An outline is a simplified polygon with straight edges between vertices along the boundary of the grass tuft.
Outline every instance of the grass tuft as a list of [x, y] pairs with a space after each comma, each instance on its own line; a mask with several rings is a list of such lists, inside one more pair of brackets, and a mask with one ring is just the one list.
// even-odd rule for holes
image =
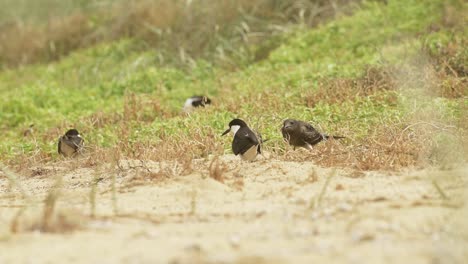
[[215, 180], [220, 182], [223, 183], [224, 183], [224, 178], [223, 174], [226, 172], [227, 168], [227, 166], [221, 161], [220, 161], [218, 156], [217, 156], [213, 158], [209, 166], [209, 176]]

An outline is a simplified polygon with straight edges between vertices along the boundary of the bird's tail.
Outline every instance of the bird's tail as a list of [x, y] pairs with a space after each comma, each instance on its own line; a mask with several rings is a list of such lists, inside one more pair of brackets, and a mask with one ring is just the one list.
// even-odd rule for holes
[[323, 135], [324, 139], [331, 139], [329, 138], [336, 139], [343, 139], [347, 137], [341, 136], [329, 135], [323, 134], [322, 137]]

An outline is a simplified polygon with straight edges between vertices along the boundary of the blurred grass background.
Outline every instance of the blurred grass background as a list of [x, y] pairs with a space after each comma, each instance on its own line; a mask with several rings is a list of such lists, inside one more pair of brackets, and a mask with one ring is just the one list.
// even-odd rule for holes
[[[92, 46], [97, 43], [108, 42], [126, 38], [133, 38], [141, 40], [139, 49], [157, 49], [160, 62], [164, 64], [172, 62], [184, 63], [197, 58], [209, 58], [233, 67], [249, 59], [261, 59], [269, 49], [265, 47], [256, 53], [252, 44], [259, 43], [275, 35], [285, 32], [298, 25], [310, 27], [331, 18], [336, 14], [348, 9], [357, 0], [315, 1], [297, 0], [293, 1], [261, 0], [252, 1], [240, 0], [213, 1], [165, 0], [100, 1], [94, 0], [74, 1], [70, 0], [58, 1], [45, 0], [33, 1], [3, 1], [1, 12], [2, 44], [0, 48], [0, 61], [3, 66], [17, 65], [55, 60], [76, 49]], [[273, 45], [270, 49], [275, 45], [275, 40], [266, 45]]]
[[[241, 117], [270, 140], [265, 148], [283, 159], [304, 159], [304, 154], [290, 156], [281, 138], [279, 128], [284, 118], [295, 118], [309, 121], [326, 132], [345, 135], [349, 140], [333, 149], [327, 145], [321, 146], [307, 158], [330, 157], [321, 164], [333, 166], [352, 166], [359, 169], [398, 169], [407, 166], [437, 164], [443, 157], [449, 160], [465, 160], [467, 151], [467, 39], [466, 18], [467, 4], [463, 1], [422, 0], [354, 1], [311, 0], [199, 1], [140, 0], [130, 1], [12, 1], [0, 0], [0, 83], [1, 157], [11, 164], [20, 165], [57, 160], [56, 140], [67, 128], [76, 127], [84, 136], [92, 154], [115, 153], [128, 158], [161, 159], [195, 158], [215, 154], [229, 153], [230, 139], [219, 137], [232, 117]], [[204, 93], [213, 99], [213, 106], [186, 116], [180, 112], [186, 97]], [[23, 137], [24, 132], [32, 123], [34, 132]]]

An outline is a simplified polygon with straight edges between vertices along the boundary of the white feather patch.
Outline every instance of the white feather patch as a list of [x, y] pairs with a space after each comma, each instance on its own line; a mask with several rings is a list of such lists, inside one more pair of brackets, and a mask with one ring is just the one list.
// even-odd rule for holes
[[193, 98], [188, 98], [185, 102], [183, 109], [185, 112], [189, 112], [194, 109], [193, 105], [192, 104], [194, 100]]
[[234, 125], [232, 126], [231, 127], [231, 131], [233, 134], [234, 136], [240, 128], [240, 126], [238, 125]]

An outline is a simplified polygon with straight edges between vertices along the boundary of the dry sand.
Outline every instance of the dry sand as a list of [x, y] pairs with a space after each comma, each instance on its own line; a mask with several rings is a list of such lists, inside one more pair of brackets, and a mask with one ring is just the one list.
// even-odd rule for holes
[[[191, 172], [184, 176], [182, 166], [152, 162], [122, 161], [119, 175], [111, 166], [96, 168], [79, 168], [79, 161], [67, 161], [52, 166], [36, 168], [23, 172], [18, 182], [28, 195], [28, 200], [0, 173], [0, 263], [253, 263], [468, 263], [468, 208], [466, 203], [468, 183], [467, 166], [443, 170], [410, 171], [395, 173], [373, 172], [358, 174], [340, 169], [319, 168], [311, 162], [288, 162], [266, 159], [251, 163], [242, 162], [232, 155], [220, 157], [221, 164], [226, 167], [219, 181], [210, 177], [209, 161], [193, 161]], [[43, 201], [59, 176], [63, 179], [55, 213], [64, 216], [49, 223], [63, 227], [69, 231], [45, 232], [33, 227], [40, 225], [43, 212]], [[95, 218], [90, 217], [90, 195], [94, 176], [102, 178], [97, 184]], [[116, 175], [117, 197], [117, 216], [114, 211], [111, 187], [113, 175]], [[17, 219], [17, 234], [10, 231], [14, 217], [24, 205], [28, 206]], [[444, 192], [437, 191], [433, 180]]]

